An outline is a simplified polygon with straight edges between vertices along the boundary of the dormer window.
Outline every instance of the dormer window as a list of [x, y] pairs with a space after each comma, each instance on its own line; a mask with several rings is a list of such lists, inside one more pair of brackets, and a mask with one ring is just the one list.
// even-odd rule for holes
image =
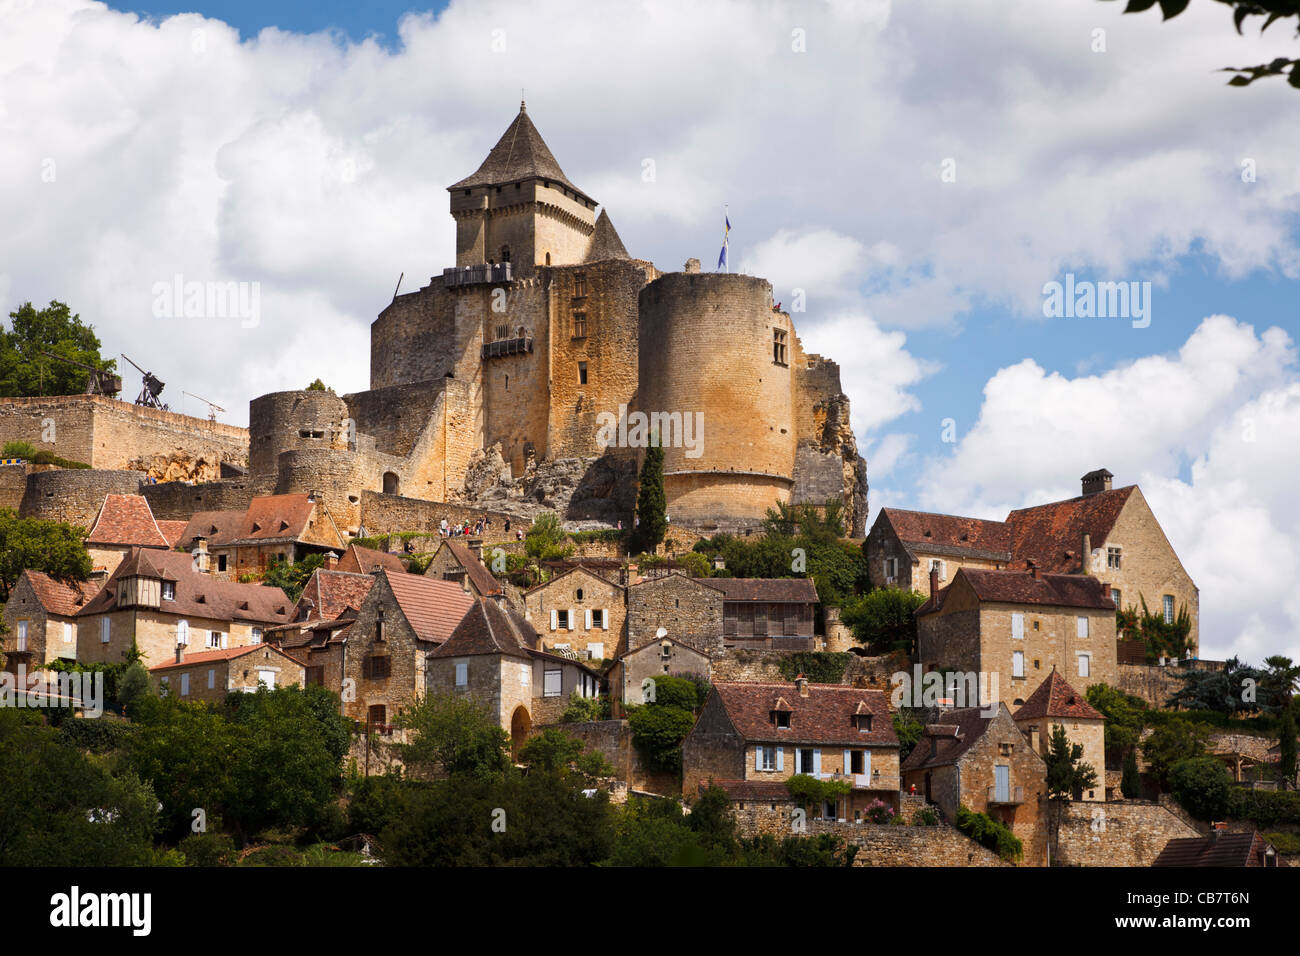
[[163, 581], [161, 591], [163, 600], [167, 600], [171, 601], [175, 600], [175, 582], [167, 581]]
[[790, 729], [790, 719], [791, 715], [789, 711], [783, 710], [774, 710], [772, 713], [775, 726], [779, 729]]
[[861, 713], [854, 716], [855, 723], [860, 733], [866, 733], [871, 732], [873, 725], [873, 714]]

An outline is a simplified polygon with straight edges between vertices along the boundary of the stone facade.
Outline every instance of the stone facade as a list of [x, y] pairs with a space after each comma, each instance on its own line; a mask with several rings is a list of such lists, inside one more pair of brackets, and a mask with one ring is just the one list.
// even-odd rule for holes
[[625, 589], [584, 568], [578, 567], [524, 593], [524, 609], [529, 622], [541, 636], [542, 645], [546, 650], [570, 649], [584, 659], [601, 660], [614, 658], [626, 644], [624, 632], [626, 621]]
[[708, 655], [690, 645], [668, 637], [658, 641], [644, 645], [622, 655], [608, 674], [611, 695], [622, 705], [639, 705], [646, 702], [643, 690], [646, 680], [661, 676], [710, 678], [711, 661]]
[[706, 582], [680, 574], [671, 574], [638, 582], [627, 589], [627, 649], [632, 652], [658, 640], [659, 628], [666, 630], [668, 637], [691, 645], [712, 656], [721, 653], [724, 613], [724, 594]]
[[1201, 833], [1163, 806], [1143, 801], [1119, 800], [1102, 804], [1068, 804], [1063, 813], [1057, 839], [1057, 865], [1073, 866], [1149, 867], [1171, 839], [1200, 837]]
[[260, 687], [273, 688], [305, 685], [305, 669], [302, 663], [269, 645], [260, 645], [237, 655], [200, 653], [187, 655], [178, 662], [154, 666], [149, 671], [155, 693], [176, 695], [183, 699], [219, 703], [232, 691], [254, 692]]
[[[3, 622], [7, 631], [0, 638], [6, 654], [5, 667], [13, 671], [20, 662], [30, 671], [46, 663], [60, 659], [76, 660], [77, 654], [77, 627], [72, 606], [61, 608], [68, 613], [59, 613], [59, 609], [46, 606], [44, 597], [34, 585], [30, 572], [24, 572], [11, 590], [9, 599], [3, 608]], [[74, 589], [54, 582], [49, 583], [66, 593], [70, 604], [75, 604]]]

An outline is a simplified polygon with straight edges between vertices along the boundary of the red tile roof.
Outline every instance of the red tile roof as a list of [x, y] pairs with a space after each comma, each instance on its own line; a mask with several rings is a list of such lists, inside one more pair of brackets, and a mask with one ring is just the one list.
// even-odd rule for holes
[[819, 602], [814, 580], [806, 578], [745, 579], [741, 578], [709, 578], [707, 584], [723, 591], [725, 601], [730, 602], [811, 603]]
[[419, 639], [439, 643], [447, 639], [476, 601], [456, 583], [412, 574], [381, 571], [376, 573], [384, 576], [403, 614]]
[[347, 549], [336, 565], [336, 570], [350, 573], [369, 574], [373, 571], [380, 568], [398, 573], [406, 573], [407, 567], [398, 555], [352, 544]]
[[974, 518], [889, 508], [881, 510], [881, 516], [886, 518], [902, 543], [925, 548], [988, 552], [1009, 557], [1011, 546], [1011, 530], [1005, 522]]
[[159, 529], [168, 543], [168, 548], [174, 548], [181, 539], [188, 525], [188, 521], [172, 520], [156, 520]]
[[953, 582], [925, 601], [916, 611], [916, 615], [925, 615], [941, 608], [959, 579], [965, 579], [980, 601], [987, 602], [1065, 607], [1113, 611], [1115, 607], [1113, 599], [1103, 593], [1103, 583], [1094, 577], [1080, 574], [1053, 574], [1041, 573], [1035, 578], [1030, 572], [1022, 570], [990, 570], [961, 568], [954, 577]]
[[922, 736], [901, 766], [903, 772], [956, 763], [985, 733], [994, 716], [986, 716], [984, 708], [974, 707], [945, 711], [942, 715], [943, 723], [927, 725]]
[[1083, 533], [1089, 533], [1093, 547], [1100, 547], [1110, 534], [1120, 513], [1137, 486], [1128, 486], [1071, 499], [1013, 511], [1008, 515], [1007, 523], [1012, 529], [1012, 550], [1016, 566], [1023, 566], [1028, 559], [1035, 560], [1043, 571], [1062, 573], [1078, 573], [1081, 569], [1081, 542]]
[[96, 589], [93, 585], [80, 582], [65, 582], [58, 580], [43, 572], [28, 569], [24, 570], [21, 577], [26, 578], [39, 602], [47, 613], [68, 617], [75, 615], [92, 597]]
[[306, 493], [254, 497], [245, 511], [212, 511], [196, 512], [189, 521], [180, 542], [189, 551], [196, 537], [206, 537], [211, 548], [236, 544], [250, 545], [305, 540], [312, 529], [308, 523], [315, 518], [316, 526], [313, 542], [343, 550], [343, 542], [326, 511]]
[[1104, 720], [1104, 716], [1090, 705], [1084, 696], [1076, 691], [1053, 666], [1052, 672], [1013, 715], [1014, 720], [1045, 718], [1091, 719]]
[[359, 609], [375, 580], [372, 574], [357, 574], [336, 570], [317, 569], [312, 575], [305, 586], [294, 611], [293, 618], [298, 621], [302, 610], [307, 611], [303, 621], [333, 620], [349, 608]]
[[245, 511], [200, 511], [193, 514], [181, 535], [179, 543], [186, 551], [192, 550], [198, 536], [206, 539], [209, 547], [227, 544], [235, 540], [238, 536], [243, 524]]
[[502, 606], [494, 599], [477, 600], [446, 641], [427, 655], [430, 659], [501, 654], [531, 660], [530, 651], [535, 647], [537, 635], [522, 617], [515, 612]]
[[466, 571], [467, 576], [477, 592], [484, 597], [503, 593], [503, 589], [495, 577], [472, 550], [459, 542], [445, 540], [442, 546], [447, 548]]
[[168, 548], [170, 544], [155, 521], [146, 499], [139, 495], [107, 494], [95, 522], [86, 540], [87, 545], [105, 545]]
[[186, 653], [180, 662], [174, 660], [148, 668], [153, 672], [200, 664], [233, 660], [258, 650], [270, 650], [302, 667], [304, 663], [270, 644], [259, 643], [224, 649]]
[[136, 575], [175, 583], [175, 598], [160, 603], [161, 613], [184, 617], [195, 617], [227, 621], [237, 620], [270, 625], [288, 623], [293, 605], [281, 589], [258, 584], [243, 584], [226, 581], [193, 570], [193, 559], [189, 554], [173, 551], [134, 548], [121, 563], [102, 588], [76, 615], [85, 616], [117, 610], [118, 581]]
[[[755, 683], [721, 682], [712, 685], [731, 722], [745, 741], [776, 741], [833, 745], [865, 745], [898, 746], [885, 692], [834, 685], [808, 684], [808, 697], [802, 697], [794, 683]], [[790, 728], [780, 730], [774, 725], [771, 714], [780, 698], [791, 707]], [[872, 714], [871, 731], [858, 730], [854, 718], [861, 711]]]

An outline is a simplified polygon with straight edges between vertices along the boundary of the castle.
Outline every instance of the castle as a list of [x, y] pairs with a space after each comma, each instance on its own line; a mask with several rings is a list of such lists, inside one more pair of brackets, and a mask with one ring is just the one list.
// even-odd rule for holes
[[863, 536], [867, 511], [866, 462], [859, 456], [836, 363], [803, 351], [789, 315], [774, 306], [770, 283], [747, 275], [700, 272], [697, 259], [671, 274], [630, 256], [605, 210], [566, 177], [521, 103], [519, 112], [477, 171], [447, 188], [456, 229], [456, 262], [417, 291], [395, 296], [371, 326], [370, 389], [349, 395], [307, 390], [266, 394], [250, 402], [247, 473], [174, 489], [145, 487], [157, 515], [183, 517], [188, 508], [239, 507], [255, 494], [315, 492], [344, 531], [375, 530], [362, 501], [381, 495], [460, 504], [525, 515], [550, 507], [572, 522], [631, 523], [635, 503], [636, 473], [646, 436], [627, 422], [645, 415], [665, 445], [664, 483], [672, 523], [703, 533], [751, 528], [778, 502], [822, 505], [832, 497], [843, 501], [847, 534]]

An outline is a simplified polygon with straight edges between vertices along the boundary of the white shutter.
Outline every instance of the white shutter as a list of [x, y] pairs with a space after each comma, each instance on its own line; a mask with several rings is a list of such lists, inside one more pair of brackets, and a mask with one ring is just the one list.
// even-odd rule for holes
[[1012, 614], [1011, 620], [1012, 628], [1012, 639], [1024, 639], [1024, 614], [1016, 612]]
[[784, 748], [779, 746], [776, 749], [776, 767], [777, 771], [784, 771]]
[[869, 780], [871, 773], [871, 752], [868, 748], [863, 751], [863, 773]]
[[846, 748], [843, 752], [843, 772], [846, 776], [851, 773], [851, 751]]
[[814, 776], [819, 776], [821, 772], [821, 749], [814, 749], [813, 754], [813, 768], [812, 772]]
[[576, 608], [569, 608], [568, 625], [568, 630], [576, 630], [577, 628]]
[[220, 636], [220, 643], [221, 649], [226, 649], [228, 645], [228, 636], [226, 632], [222, 632]]
[[557, 630], [558, 626], [558, 610], [552, 609], [550, 613], [550, 630], [553, 631]]
[[1082, 638], [1087, 638], [1089, 634], [1088, 619], [1086, 616], [1079, 616], [1077, 619], [1077, 637]]
[[755, 745], [755, 770], [760, 772], [763, 768], [763, 747], [760, 745]]
[[189, 673], [182, 673], [180, 676], [180, 692], [181, 696], [188, 696], [189, 692]]
[[607, 608], [602, 610], [602, 629], [607, 630], [609, 629], [609, 609]]
[[586, 609], [584, 613], [585, 615], [585, 630], [592, 630], [592, 613], [591, 609]]

